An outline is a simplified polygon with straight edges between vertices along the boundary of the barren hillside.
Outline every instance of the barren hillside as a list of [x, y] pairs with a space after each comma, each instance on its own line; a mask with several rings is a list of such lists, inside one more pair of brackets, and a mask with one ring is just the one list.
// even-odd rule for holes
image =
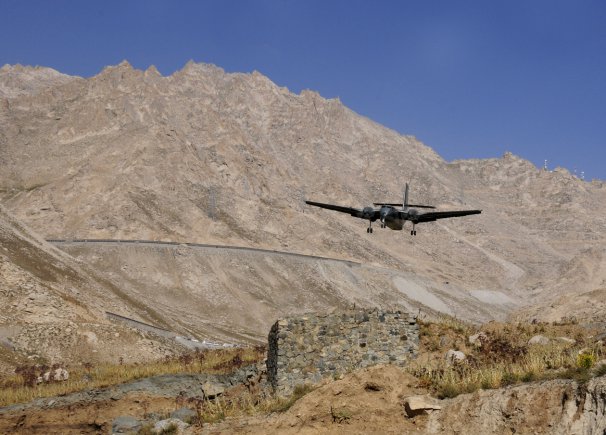
[[[574, 309], [600, 318], [604, 311], [594, 309], [593, 291], [604, 287], [603, 251], [606, 222], [606, 189], [601, 181], [583, 182], [564, 170], [544, 172], [523, 159], [509, 154], [497, 159], [447, 162], [413, 137], [401, 135], [355, 113], [336, 100], [328, 100], [309, 90], [296, 95], [260, 74], [229, 74], [212, 65], [188, 63], [182, 70], [164, 78], [153, 67], [141, 72], [124, 62], [88, 79], [44, 80], [44, 86], [28, 86], [28, 92], [19, 91], [18, 70], [7, 66], [0, 71], [3, 94], [0, 104], [0, 201], [18, 218], [46, 238], [109, 238], [162, 240], [257, 247], [354, 260], [369, 266], [409, 274], [422, 284], [419, 289], [390, 280], [382, 282], [383, 301], [406, 306], [424, 291], [458, 312], [457, 304], [469, 306], [463, 316], [476, 322], [524, 306], [551, 307], [524, 311], [526, 317], [570, 315], [570, 295], [585, 293]], [[481, 208], [482, 215], [421, 225], [417, 235], [377, 229], [374, 234], [365, 234], [365, 222], [337, 213], [305, 207], [304, 199], [360, 206], [376, 201], [398, 201], [405, 181], [411, 181], [413, 202], [437, 204], [443, 208]], [[103, 268], [119, 288], [131, 288], [131, 295], [142, 294], [131, 285], [134, 278], [120, 268], [136, 257], [139, 265], [156, 261], [143, 250], [126, 256], [94, 247], [79, 247], [74, 254]], [[204, 279], [218, 284], [214, 291], [240, 295], [231, 302], [247, 300], [224, 260], [203, 260], [219, 262], [206, 276], [194, 275], [181, 289], [207, 289]], [[340, 272], [309, 270], [311, 293], [331, 281], [329, 298], [339, 298], [373, 281], [365, 276], [351, 286]], [[284, 283], [276, 288], [298, 288], [298, 266], [284, 266]], [[246, 282], [267, 268], [275, 273], [273, 266], [252, 265]], [[417, 297], [416, 303], [432, 308], [441, 307], [432, 297]], [[283, 303], [278, 310], [300, 309], [296, 298]], [[173, 272], [182, 281], [190, 266]], [[170, 316], [177, 319], [181, 313], [176, 301]], [[166, 287], [157, 287], [160, 293], [175, 287], [172, 277]], [[143, 271], [136, 272], [137, 281], [146, 280]], [[276, 282], [271, 279], [259, 286], [269, 288]], [[26, 69], [28, 81], [36, 77]]]
[[111, 323], [105, 316], [105, 310], [154, 321], [154, 312], [149, 312], [107, 281], [99, 277], [87, 267], [56, 248], [52, 247], [14, 219], [0, 205], [0, 300], [3, 308], [0, 317], [0, 343], [3, 348], [0, 359], [0, 372], [11, 369], [16, 365], [43, 361], [47, 363], [78, 362], [116, 362], [121, 358], [126, 361], [151, 359], [173, 354], [178, 345], [148, 337], [122, 325]]

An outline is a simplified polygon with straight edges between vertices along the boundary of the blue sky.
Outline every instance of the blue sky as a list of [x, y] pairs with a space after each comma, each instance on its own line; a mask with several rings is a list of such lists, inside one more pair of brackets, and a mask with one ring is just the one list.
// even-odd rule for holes
[[606, 2], [600, 0], [414, 1], [301, 0], [297, 1], [158, 1], [154, 0], [54, 1], [0, 0], [0, 63], [50, 66], [62, 72], [89, 77], [108, 65], [126, 59], [138, 69], [154, 65], [165, 75], [181, 68], [189, 59], [215, 64], [230, 72], [258, 70], [275, 82], [295, 92], [308, 88], [316, 90], [325, 97], [339, 97], [349, 108], [402, 133], [416, 136], [446, 159], [498, 157], [508, 150], [541, 166], [546, 158], [550, 167], [560, 165], [591, 178], [606, 178]]

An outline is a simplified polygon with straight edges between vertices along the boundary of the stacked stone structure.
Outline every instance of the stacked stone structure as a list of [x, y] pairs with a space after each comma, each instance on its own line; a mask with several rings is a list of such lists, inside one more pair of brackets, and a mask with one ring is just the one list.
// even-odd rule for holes
[[417, 353], [419, 340], [417, 320], [408, 313], [397, 311], [385, 311], [377, 309], [350, 309], [350, 310], [278, 320], [271, 328], [268, 339], [268, 351], [267, 364], [268, 380], [276, 394], [285, 395], [290, 394], [297, 384], [315, 383], [326, 377], [333, 377], [356, 369], [373, 365], [389, 363], [403, 366]]

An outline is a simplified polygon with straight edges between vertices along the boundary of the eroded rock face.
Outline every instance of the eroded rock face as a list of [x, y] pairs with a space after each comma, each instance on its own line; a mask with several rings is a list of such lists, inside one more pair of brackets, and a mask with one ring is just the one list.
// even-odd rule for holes
[[511, 387], [495, 390], [481, 390], [475, 393], [462, 395], [452, 399], [441, 401], [442, 411], [430, 414], [427, 429], [428, 433], [534, 433], [566, 435], [575, 434], [582, 435], [597, 434], [602, 435], [606, 429], [606, 376], [591, 380], [586, 386], [580, 386], [573, 381], [557, 380]]

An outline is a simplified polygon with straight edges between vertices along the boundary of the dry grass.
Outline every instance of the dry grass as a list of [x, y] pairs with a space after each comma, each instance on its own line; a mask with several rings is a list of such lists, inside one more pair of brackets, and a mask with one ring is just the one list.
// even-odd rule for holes
[[[420, 322], [420, 358], [407, 369], [420, 380], [420, 385], [429, 388], [441, 398], [452, 397], [482, 389], [498, 388], [518, 383], [544, 379], [571, 378], [584, 383], [592, 377], [600, 374], [604, 369], [594, 368], [595, 362], [605, 356], [606, 352], [602, 345], [591, 343], [590, 332], [577, 325], [571, 324], [506, 324], [493, 322], [479, 328], [450, 321], [432, 323]], [[444, 354], [450, 348], [463, 351], [467, 357], [466, 362], [450, 365], [444, 359]], [[553, 339], [546, 345], [528, 345], [528, 340], [537, 333]], [[486, 335], [480, 346], [474, 346], [468, 343], [469, 335], [481, 331]], [[565, 337], [575, 339], [574, 343], [558, 341], [556, 337]]]
[[265, 356], [265, 349], [261, 347], [212, 350], [185, 354], [179, 357], [143, 364], [133, 364], [103, 365], [93, 366], [88, 364], [72, 367], [65, 367], [69, 373], [69, 380], [58, 382], [36, 384], [36, 379], [50, 367], [38, 366], [25, 366], [19, 367], [15, 375], [0, 378], [0, 407], [30, 401], [37, 398], [61, 395], [94, 388], [102, 388], [156, 375], [192, 373], [225, 374], [230, 373], [241, 367], [261, 361]]
[[[291, 396], [287, 397], [282, 397], [270, 395], [266, 390], [259, 390], [255, 392], [248, 390], [233, 394], [222, 395], [212, 400], [208, 400], [201, 398], [192, 398], [187, 400], [187, 404], [197, 411], [197, 421], [191, 422], [202, 426], [207, 423], [216, 423], [228, 418], [250, 415], [280, 413], [285, 412], [293, 406], [295, 402], [318, 387], [307, 384], [296, 386]], [[181, 402], [177, 406], [182, 406]]]

